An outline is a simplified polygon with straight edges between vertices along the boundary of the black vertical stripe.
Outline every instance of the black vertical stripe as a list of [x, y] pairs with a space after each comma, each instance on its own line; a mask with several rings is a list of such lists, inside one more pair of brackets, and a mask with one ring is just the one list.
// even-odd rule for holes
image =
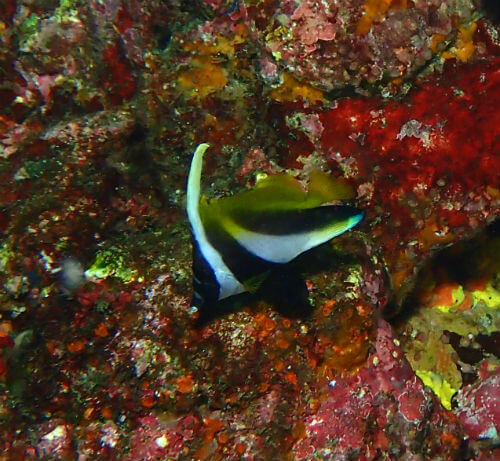
[[239, 282], [243, 284], [248, 280], [256, 276], [263, 274], [276, 265], [253, 254], [240, 245], [232, 236], [219, 225], [215, 226], [210, 226], [213, 230], [205, 229], [209, 241], [212, 245], [220, 254], [224, 262]]
[[219, 294], [219, 286], [214, 271], [206, 260], [201, 251], [198, 242], [193, 238], [193, 275], [194, 273], [193, 284], [195, 294], [193, 297], [193, 305], [197, 306], [201, 306], [201, 300], [209, 304], [217, 302]]

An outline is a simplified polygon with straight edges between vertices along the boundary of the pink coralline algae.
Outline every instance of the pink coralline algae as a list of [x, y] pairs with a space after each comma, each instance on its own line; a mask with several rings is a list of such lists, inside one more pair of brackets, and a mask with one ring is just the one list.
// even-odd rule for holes
[[319, 41], [332, 41], [335, 37], [337, 28], [334, 21], [335, 15], [329, 11], [323, 4], [316, 3], [312, 5], [305, 2], [298, 7], [290, 18], [297, 24], [293, 35], [300, 37], [305, 46], [306, 50], [312, 45]]
[[[317, 409], [306, 413], [304, 420], [304, 437], [294, 445], [294, 452], [297, 459], [305, 460], [322, 459], [376, 459], [388, 452], [399, 459], [411, 459], [419, 453], [431, 449], [432, 445], [439, 445], [438, 437], [445, 437], [452, 447], [443, 446], [438, 456], [433, 446], [432, 450], [437, 459], [453, 459], [454, 448], [460, 444], [461, 433], [458, 423], [447, 418], [444, 411], [414, 375], [409, 365], [402, 357], [402, 352], [388, 325], [383, 322], [379, 324], [374, 353], [369, 356], [367, 361], [368, 365], [360, 370], [356, 375], [332, 380], [322, 392], [322, 401]], [[430, 431], [426, 438], [407, 452], [408, 440], [405, 435], [421, 429], [423, 424], [427, 427], [424, 431]], [[397, 440], [387, 435], [397, 426], [401, 438]]]
[[72, 446], [72, 441], [70, 431], [71, 429], [69, 425], [61, 423], [56, 425], [52, 424], [44, 425], [46, 426], [40, 430], [41, 437], [37, 446], [37, 450], [41, 457], [56, 457], [60, 459], [68, 459], [74, 456], [74, 450]]
[[485, 372], [481, 379], [481, 381], [473, 385], [469, 385], [460, 390], [457, 396], [458, 416], [466, 431], [470, 436], [477, 440], [486, 439], [498, 439], [498, 431], [500, 428], [500, 369], [496, 368], [493, 372]]
[[158, 461], [166, 459], [181, 459], [185, 446], [195, 437], [201, 435], [203, 426], [197, 417], [188, 416], [164, 423], [159, 421], [155, 416], [148, 416], [138, 420], [139, 425], [135, 433], [130, 442], [131, 443], [129, 455], [122, 458], [127, 461], [143, 460], [152, 461]]
[[457, 32], [459, 24], [468, 23], [472, 18], [473, 5], [471, 1], [465, 0], [458, 2], [424, 1], [366, 1], [328, 2], [284, 0], [277, 2], [245, 2], [248, 20], [256, 32], [266, 51], [273, 56], [278, 65], [299, 79], [325, 90], [330, 90], [350, 85], [371, 84], [397, 78], [410, 78], [437, 54], [438, 50], [442, 50]]

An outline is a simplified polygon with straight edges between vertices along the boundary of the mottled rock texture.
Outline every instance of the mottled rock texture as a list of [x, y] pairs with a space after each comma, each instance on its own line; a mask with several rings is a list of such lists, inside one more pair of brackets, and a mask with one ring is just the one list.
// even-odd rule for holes
[[[500, 294], [499, 240], [500, 176], [499, 116], [500, 92], [498, 14], [491, 2], [434, 1], [150, 0], [3, 0], [0, 11], [0, 460], [256, 460], [499, 460], [498, 433]], [[350, 203], [365, 209], [366, 217], [357, 229], [297, 259], [292, 265], [306, 279], [313, 312], [297, 317], [258, 297], [234, 299], [230, 311], [199, 328], [191, 306], [191, 236], [184, 210], [186, 177], [194, 147], [208, 141], [203, 181], [207, 197], [226, 196], [253, 185], [260, 175], [287, 171], [306, 183], [314, 167], [347, 181], [357, 193]]]

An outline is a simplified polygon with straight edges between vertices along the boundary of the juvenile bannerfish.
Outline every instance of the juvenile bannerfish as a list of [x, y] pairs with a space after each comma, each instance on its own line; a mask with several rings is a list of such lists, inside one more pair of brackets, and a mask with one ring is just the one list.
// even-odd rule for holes
[[341, 181], [337, 181], [318, 170], [312, 172], [307, 193], [299, 181], [289, 174], [280, 174], [269, 176], [257, 183], [254, 188], [229, 197], [209, 200], [200, 194], [200, 187], [203, 156], [209, 145], [205, 143], [199, 145], [194, 152], [187, 183], [187, 213], [193, 236], [193, 279], [194, 291], [192, 306], [200, 310], [200, 316], [203, 309], [213, 309], [218, 301], [248, 291], [255, 291], [274, 267], [288, 263], [300, 254], [329, 240], [349, 230], [362, 220], [364, 212], [351, 206], [323, 205], [324, 203], [352, 197], [352, 189]]

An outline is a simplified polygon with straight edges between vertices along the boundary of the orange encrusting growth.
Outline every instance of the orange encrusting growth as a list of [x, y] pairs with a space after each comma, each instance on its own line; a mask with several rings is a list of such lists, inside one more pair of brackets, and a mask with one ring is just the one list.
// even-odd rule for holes
[[233, 36], [229, 37], [219, 34], [210, 42], [195, 41], [181, 44], [184, 50], [190, 52], [192, 56], [190, 68], [179, 73], [177, 81], [183, 86], [191, 90], [191, 95], [198, 99], [203, 99], [208, 95], [216, 92], [224, 88], [227, 82], [228, 74], [236, 67], [233, 63], [238, 61], [231, 59], [228, 66], [220, 62], [220, 56], [222, 55], [233, 58], [236, 50], [236, 46], [245, 42], [248, 32], [246, 26], [242, 24], [238, 24], [235, 28]]
[[177, 378], [176, 382], [179, 393], [180, 392], [185, 394], [191, 392], [192, 389], [194, 385], [194, 381], [191, 375], [184, 375], [186, 376], [181, 376]]
[[204, 56], [193, 59], [193, 68], [180, 73], [177, 81], [184, 86], [192, 90], [196, 97], [202, 98], [214, 92], [223, 88], [227, 83], [225, 71], [218, 65], [214, 64], [209, 57]]
[[443, 34], [442, 34], [436, 33], [438, 34], [434, 34], [431, 38], [430, 48], [432, 52], [436, 52], [437, 51], [439, 46], [446, 38], [447, 37]]
[[475, 32], [477, 28], [477, 23], [473, 23], [468, 26], [459, 26], [459, 30], [457, 38], [456, 45], [449, 50], [442, 53], [443, 59], [451, 59], [455, 58], [462, 62], [466, 62], [470, 61], [474, 54], [475, 50], [474, 42], [473, 40]]
[[466, 291], [464, 300], [456, 308], [460, 311], [464, 311], [468, 310], [473, 306], [474, 300], [472, 293]]
[[184, 43], [182, 46], [184, 50], [194, 52], [201, 55], [214, 55], [221, 54], [229, 56], [233, 55], [235, 51], [235, 46], [244, 43], [248, 34], [248, 29], [244, 24], [240, 23], [235, 26], [234, 33], [231, 37], [225, 36], [221, 34], [217, 34], [212, 42], [205, 43], [198, 41]]
[[433, 294], [432, 305], [437, 306], [449, 306], [453, 305], [455, 301], [453, 296], [453, 292], [459, 288], [458, 283], [454, 282], [449, 283], [445, 283], [440, 285], [435, 289]]
[[85, 343], [81, 340], [77, 340], [66, 345], [69, 352], [73, 353], [77, 353], [82, 352], [85, 348]]
[[217, 433], [223, 428], [224, 424], [223, 422], [215, 419], [208, 418], [204, 418], [203, 421], [205, 428], [204, 433], [204, 437], [203, 437], [205, 441], [210, 442], [214, 437], [216, 433]]
[[263, 313], [258, 313], [256, 317], [256, 321], [260, 328], [259, 335], [260, 338], [263, 339], [270, 335], [274, 331], [277, 326], [274, 320], [270, 318], [270, 317]]
[[325, 347], [324, 355], [319, 364], [320, 374], [324, 376], [331, 376], [339, 373], [343, 374], [355, 371], [365, 363], [371, 342], [368, 325], [365, 325], [366, 317], [358, 315], [358, 313], [350, 312], [341, 319], [338, 331], [332, 337], [328, 333], [320, 337], [321, 341]]
[[143, 397], [142, 397], [140, 401], [142, 406], [146, 408], [152, 408], [155, 404], [156, 402], [153, 396], [148, 395]]
[[105, 323], [103, 322], [102, 322], [95, 328], [94, 332], [96, 335], [102, 338], [103, 338], [109, 335], [109, 332], [107, 327]]
[[[454, 235], [451, 233], [444, 233], [440, 232], [440, 227], [437, 222], [437, 216], [431, 215], [425, 222], [424, 226], [418, 233], [419, 240], [422, 251], [428, 251], [435, 247], [454, 241]], [[392, 284], [396, 292], [400, 292], [403, 287], [404, 282], [407, 281], [408, 277], [412, 272], [414, 268], [412, 261], [408, 259], [406, 254], [394, 251], [388, 255], [387, 260], [391, 266], [395, 269], [391, 275]], [[405, 293], [404, 288], [401, 293]]]
[[460, 444], [460, 438], [448, 431], [444, 431], [440, 437], [442, 443], [444, 444], [448, 444], [453, 446], [457, 449]]
[[407, 5], [406, 0], [367, 0], [364, 6], [364, 12], [356, 26], [356, 33], [363, 36], [369, 32], [374, 22], [381, 21], [384, 17], [385, 13], [390, 9], [405, 9]]
[[283, 80], [282, 84], [278, 87], [273, 89], [270, 93], [270, 97], [275, 100], [281, 102], [288, 102], [301, 100], [307, 100], [312, 103], [320, 102], [324, 102], [324, 97], [323, 92], [306, 83], [300, 82], [290, 74], [285, 72], [282, 76]]

